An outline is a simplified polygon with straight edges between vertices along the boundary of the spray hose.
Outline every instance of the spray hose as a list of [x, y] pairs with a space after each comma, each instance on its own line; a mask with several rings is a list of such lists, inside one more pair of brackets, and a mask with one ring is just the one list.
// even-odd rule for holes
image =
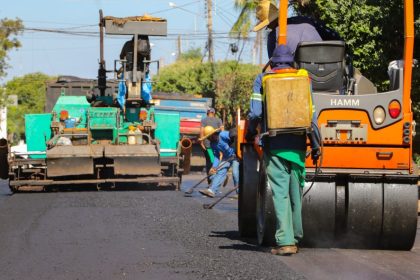
[[[313, 181], [312, 182], [309, 188], [303, 193], [303, 197], [305, 197], [309, 192], [312, 188], [315, 182], [316, 177], [319, 175], [322, 166], [323, 156], [323, 144], [321, 131], [319, 129], [317, 125], [312, 122], [313, 126], [317, 131], [319, 136], [320, 148], [320, 154], [319, 158], [315, 160], [315, 172], [313, 176], [305, 180], [307, 182]], [[318, 159], [319, 161], [319, 166], [318, 163]]]

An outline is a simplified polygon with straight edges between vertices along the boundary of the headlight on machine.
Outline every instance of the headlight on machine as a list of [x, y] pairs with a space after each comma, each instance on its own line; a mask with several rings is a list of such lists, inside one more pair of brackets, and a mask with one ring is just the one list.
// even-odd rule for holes
[[380, 106], [377, 106], [374, 110], [373, 114], [375, 123], [378, 125], [382, 124], [384, 122], [386, 114], [384, 108]]

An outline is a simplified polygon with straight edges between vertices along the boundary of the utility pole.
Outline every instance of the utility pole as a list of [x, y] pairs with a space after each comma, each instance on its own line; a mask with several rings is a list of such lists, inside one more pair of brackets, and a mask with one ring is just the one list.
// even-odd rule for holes
[[208, 37], [208, 44], [209, 57], [208, 59], [210, 63], [213, 63], [214, 61], [214, 50], [213, 46], [212, 29], [212, 0], [206, 0], [207, 2], [207, 19]]
[[177, 52], [178, 50], [177, 58], [180, 59], [182, 52], [182, 48], [181, 35], [178, 35], [177, 46]]

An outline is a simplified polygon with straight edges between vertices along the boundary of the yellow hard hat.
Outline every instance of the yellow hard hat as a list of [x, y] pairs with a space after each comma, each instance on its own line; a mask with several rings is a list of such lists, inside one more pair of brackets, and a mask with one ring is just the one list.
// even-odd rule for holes
[[263, 28], [267, 26], [278, 18], [278, 10], [276, 6], [269, 0], [260, 0], [256, 9], [256, 17], [259, 22], [257, 24], [253, 29], [254, 32], [260, 31]]
[[205, 126], [204, 129], [204, 136], [199, 139], [199, 141], [201, 141], [209, 137], [215, 133], [220, 131], [221, 130], [220, 128], [216, 129], [214, 127], [210, 126]]

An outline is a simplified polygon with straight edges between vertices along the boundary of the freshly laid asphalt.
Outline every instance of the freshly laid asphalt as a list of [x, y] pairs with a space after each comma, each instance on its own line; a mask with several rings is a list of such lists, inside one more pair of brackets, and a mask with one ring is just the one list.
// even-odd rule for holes
[[[132, 188], [114, 191], [75, 191], [40, 193], [10, 194], [6, 181], [0, 181], [0, 279], [214, 279], [420, 279], [420, 238], [418, 229], [416, 245], [411, 252], [335, 249], [312, 249], [302, 248], [299, 254], [289, 257], [272, 256], [267, 249], [256, 246], [253, 240], [240, 240], [237, 230], [237, 200], [227, 199], [210, 211], [203, 209], [201, 204], [212, 201], [197, 194], [190, 198], [183, 197], [183, 193], [170, 190], [151, 191]], [[201, 175], [184, 176], [183, 189], [187, 189], [200, 179]]]

